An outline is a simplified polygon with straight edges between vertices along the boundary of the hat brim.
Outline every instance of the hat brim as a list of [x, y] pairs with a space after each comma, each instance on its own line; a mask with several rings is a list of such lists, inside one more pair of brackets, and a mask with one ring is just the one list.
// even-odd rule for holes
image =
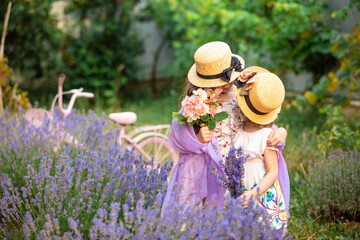
[[265, 125], [274, 122], [278, 115], [281, 110], [281, 106], [268, 113], [264, 115], [259, 115], [253, 112], [248, 106], [245, 100], [245, 97], [240, 95], [241, 88], [238, 88], [237, 91], [237, 98], [239, 106], [244, 115], [253, 122], [258, 124]]
[[262, 67], [258, 66], [250, 66], [245, 69], [247, 69], [252, 70], [258, 73], [270, 73], [270, 71]]
[[[193, 64], [189, 71], [187, 76], [189, 81], [194, 85], [198, 87], [209, 87], [207, 88], [213, 87], [217, 87], [225, 85], [234, 81], [239, 77], [240, 73], [240, 72], [233, 71], [229, 82], [224, 81], [220, 78], [212, 79], [204, 79], [198, 76], [196, 70], [196, 64]], [[232, 56], [234, 56], [238, 58], [244, 69], [245, 65], [245, 61], [241, 56], [233, 54]]]

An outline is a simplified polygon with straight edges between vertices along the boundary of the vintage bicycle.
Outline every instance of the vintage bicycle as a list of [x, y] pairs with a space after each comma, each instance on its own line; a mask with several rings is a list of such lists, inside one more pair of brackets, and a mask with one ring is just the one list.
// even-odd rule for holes
[[[126, 133], [127, 126], [132, 125], [137, 121], [137, 115], [132, 112], [121, 112], [119, 113], [112, 113], [109, 115], [109, 119], [120, 125], [120, 132], [117, 140], [120, 145], [125, 147], [129, 150], [134, 150], [135, 153], [143, 155], [145, 161], [151, 162], [153, 159], [153, 166], [149, 167], [157, 167], [159, 163], [162, 164], [169, 160], [177, 161], [178, 157], [178, 153], [169, 145], [167, 137], [171, 127], [169, 124], [161, 125], [153, 125], [137, 127], [128, 133]], [[65, 74], [60, 74], [58, 81], [58, 92], [54, 98], [51, 106], [50, 111], [40, 108], [32, 108], [25, 112], [25, 117], [33, 126], [40, 127], [44, 125], [45, 119], [49, 119], [50, 122], [55, 121], [55, 109], [56, 101], [62, 117], [59, 125], [55, 123], [55, 127], [50, 124], [49, 130], [54, 133], [54, 142], [58, 145], [63, 142], [77, 146], [81, 145], [75, 137], [68, 133], [63, 131], [58, 131], [63, 123], [64, 119], [71, 113], [75, 102], [78, 97], [93, 98], [95, 94], [88, 92], [83, 92], [83, 88], [73, 89], [67, 91], [63, 91], [63, 84], [65, 80]], [[63, 108], [63, 95], [72, 93], [72, 95], [67, 108]], [[57, 136], [56, 134], [60, 132]]]
[[[55, 135], [53, 140], [56, 145], [58, 145], [62, 142], [75, 145], [79, 145], [78, 141], [75, 137], [68, 133], [63, 131], [58, 131], [61, 127], [65, 118], [70, 114], [73, 108], [75, 102], [78, 97], [93, 98], [95, 94], [88, 92], [83, 92], [83, 88], [75, 89], [68, 90], [63, 92], [63, 86], [65, 79], [65, 74], [60, 74], [58, 81], [58, 92], [54, 98], [51, 106], [50, 111], [42, 108], [31, 108], [25, 112], [25, 119], [29, 121], [32, 126], [39, 127], [43, 127], [47, 118], [50, 122], [49, 127], [49, 131]], [[63, 95], [67, 94], [72, 94], [67, 108], [64, 108], [63, 103]], [[55, 117], [55, 109], [56, 101], [61, 115], [60, 120]], [[61, 133], [58, 135], [56, 134]]]
[[166, 161], [171, 160], [174, 162], [173, 169], [178, 159], [178, 155], [177, 151], [170, 146], [168, 142], [168, 136], [171, 126], [170, 124], [158, 125], [153, 125], [143, 126], [137, 127], [128, 133], [126, 133], [127, 127], [136, 123], [137, 119], [137, 115], [133, 112], [120, 112], [118, 113], [112, 113], [108, 115], [109, 119], [120, 125], [120, 131], [117, 142], [122, 146], [126, 146], [127, 149], [132, 150], [143, 155], [144, 160], [151, 162], [153, 159], [153, 165], [148, 167], [148, 169], [153, 168], [157, 168], [158, 164], [164, 164]]

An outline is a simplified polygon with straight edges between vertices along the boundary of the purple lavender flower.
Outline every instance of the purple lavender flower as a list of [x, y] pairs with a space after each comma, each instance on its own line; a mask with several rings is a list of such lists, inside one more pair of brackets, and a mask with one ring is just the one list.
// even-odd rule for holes
[[93, 225], [90, 231], [89, 239], [96, 239], [100, 238], [111, 239], [140, 239], [144, 238], [153, 239], [252, 239], [282, 239], [282, 236], [270, 226], [266, 210], [258, 206], [254, 201], [250, 201], [248, 208], [242, 208], [239, 199], [228, 199], [225, 203], [225, 207], [220, 209], [211, 209], [208, 214], [204, 217], [204, 208], [197, 206], [187, 207], [180, 203], [174, 202], [172, 208], [168, 210], [162, 218], [159, 214], [162, 200], [161, 197], [157, 197], [152, 208], [146, 208], [141, 198], [132, 208], [127, 205], [123, 205], [123, 210], [124, 218], [117, 221], [113, 220], [119, 211], [119, 204], [112, 204], [110, 211], [103, 210], [99, 211], [92, 221]]
[[[238, 209], [229, 202], [224, 209], [216, 209], [205, 218], [202, 206], [187, 210], [181, 205], [174, 203], [175, 210], [169, 212], [166, 219], [160, 217], [160, 211], [166, 191], [168, 174], [172, 164], [164, 165], [159, 169], [146, 170], [147, 162], [133, 152], [127, 151], [115, 144], [117, 130], [112, 129], [105, 115], [99, 118], [92, 112], [80, 113], [74, 111], [64, 121], [56, 112], [54, 121], [45, 120], [45, 127], [36, 128], [25, 121], [23, 112], [13, 116], [6, 112], [0, 118], [0, 185], [2, 194], [0, 196], [0, 212], [2, 216], [0, 224], [0, 234], [10, 239], [20, 237], [27, 239], [89, 239], [114, 238], [140, 239], [146, 237], [151, 239], [222, 238], [238, 238], [242, 236], [264, 237], [268, 228], [258, 221], [259, 215]], [[66, 144], [58, 145], [57, 133], [48, 130], [50, 128], [68, 132], [79, 141], [86, 142], [86, 145], [76, 147]], [[245, 226], [253, 226], [257, 231], [245, 230]]]
[[225, 163], [221, 160], [220, 164], [226, 173], [226, 177], [221, 175], [213, 164], [210, 167], [212, 172], [215, 176], [218, 183], [223, 187], [228, 190], [233, 198], [237, 198], [243, 194], [244, 190], [242, 179], [244, 176], [244, 164], [249, 155], [244, 154], [242, 148], [236, 148], [233, 144], [226, 158]]
[[305, 191], [307, 197], [303, 199], [305, 206], [309, 209], [309, 213], [317, 217], [332, 220], [343, 218], [353, 221], [360, 221], [360, 204], [359, 200], [360, 190], [360, 182], [359, 178], [360, 174], [360, 153], [355, 149], [352, 151], [335, 150], [317, 161], [314, 165], [309, 167], [308, 178], [303, 183]]

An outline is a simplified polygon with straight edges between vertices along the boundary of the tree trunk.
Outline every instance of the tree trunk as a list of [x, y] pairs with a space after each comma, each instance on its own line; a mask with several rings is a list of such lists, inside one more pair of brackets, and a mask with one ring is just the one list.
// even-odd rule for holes
[[[8, 4], [7, 12], [6, 12], [4, 24], [2, 36], [1, 40], [0, 51], [0, 59], [2, 59], [4, 54], [4, 52], [5, 40], [7, 27], [10, 15], [11, 5], [11, 0]], [[2, 90], [1, 81], [0, 83], [0, 115], [4, 114], [3, 113], [3, 102], [2, 98], [3, 98], [2, 94]]]
[[160, 56], [160, 54], [162, 50], [165, 45], [166, 41], [166, 36], [163, 36], [163, 37], [156, 50], [153, 61], [151, 76], [150, 83], [153, 96], [158, 97], [159, 95], [158, 89], [156, 83], [157, 67]]

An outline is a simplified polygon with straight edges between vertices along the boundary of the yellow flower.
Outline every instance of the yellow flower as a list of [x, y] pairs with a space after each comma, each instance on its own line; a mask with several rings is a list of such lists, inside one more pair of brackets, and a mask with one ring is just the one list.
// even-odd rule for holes
[[310, 91], [306, 91], [305, 94], [304, 94], [310, 104], [314, 104], [316, 103], [318, 99], [317, 96]]
[[330, 50], [332, 52], [336, 52], [338, 49], [338, 42], [337, 42], [333, 44]]
[[331, 81], [326, 83], [326, 84], [328, 91], [332, 92], [338, 88], [339, 84], [339, 79], [337, 78], [336, 77], [334, 72], [330, 72], [328, 75], [331, 80]]
[[340, 70], [346, 69], [348, 67], [348, 63], [347, 59], [342, 59], [341, 62]]

